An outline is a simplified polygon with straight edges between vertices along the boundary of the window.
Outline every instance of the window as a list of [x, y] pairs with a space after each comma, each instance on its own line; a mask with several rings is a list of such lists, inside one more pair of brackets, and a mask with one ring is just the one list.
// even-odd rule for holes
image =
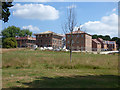
[[81, 41], [81, 44], [85, 43], [83, 42], [85, 41]]
[[68, 39], [70, 36], [71, 35], [67, 35]]
[[79, 41], [76, 42], [79, 43]]
[[85, 36], [83, 35], [82, 33], [81, 37]]
[[41, 42], [42, 44], [42, 39]]
[[79, 34], [76, 36], [79, 37]]
[[71, 42], [67, 41], [68, 44]]
[[67, 49], [69, 49], [69, 46], [67, 46]]
[[74, 43], [73, 39], [72, 41], [72, 45]]
[[38, 35], [36, 35], [36, 38], [38, 38]]

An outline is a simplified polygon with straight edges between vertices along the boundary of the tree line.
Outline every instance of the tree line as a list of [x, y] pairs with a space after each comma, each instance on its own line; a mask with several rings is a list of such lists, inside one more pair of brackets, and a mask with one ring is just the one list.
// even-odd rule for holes
[[92, 39], [102, 38], [103, 40], [110, 41], [116, 41], [116, 44], [118, 44], [118, 49], [120, 49], [120, 38], [116, 37], [112, 37], [112, 38], [108, 35], [102, 36], [104, 35], [100, 35], [94, 34], [96, 35], [92, 35]]

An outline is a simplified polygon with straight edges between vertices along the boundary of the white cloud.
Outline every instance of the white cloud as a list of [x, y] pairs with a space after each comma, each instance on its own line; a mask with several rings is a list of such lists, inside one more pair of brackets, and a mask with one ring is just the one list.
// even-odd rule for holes
[[66, 7], [69, 9], [74, 8], [78, 7], [77, 6], [73, 4], [74, 5], [68, 6]]
[[24, 29], [28, 29], [34, 33], [36, 33], [40, 32], [40, 29], [38, 27], [30, 25], [26, 26], [21, 27]]
[[47, 20], [55, 20], [59, 18], [59, 11], [57, 10], [53, 7], [49, 5], [37, 4], [26, 4], [22, 5], [20, 4], [16, 4], [12, 7], [10, 8], [14, 9], [13, 14], [15, 16], [27, 19], [32, 19]]
[[116, 8], [115, 8], [111, 11], [114, 12], [116, 11]]
[[100, 21], [89, 21], [83, 24], [82, 26], [83, 30], [84, 30], [88, 31], [86, 32], [91, 34], [94, 35], [92, 34], [105, 35], [110, 35], [111, 37], [118, 36], [118, 15], [114, 14], [110, 14], [112, 15], [102, 17]]

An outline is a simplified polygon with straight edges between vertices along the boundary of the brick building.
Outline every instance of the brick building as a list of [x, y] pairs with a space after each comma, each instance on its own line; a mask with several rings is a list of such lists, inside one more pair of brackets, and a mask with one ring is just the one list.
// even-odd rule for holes
[[96, 39], [101, 43], [101, 50], [104, 51], [108, 50], [107, 43], [105, 42], [106, 41], [100, 38]]
[[117, 50], [117, 46], [115, 41], [104, 41], [107, 43], [107, 47], [109, 51], [116, 51]]
[[[79, 29], [81, 28], [78, 28], [78, 30], [73, 32], [72, 35], [72, 50], [76, 50], [87, 51], [92, 51], [92, 36], [91, 35], [84, 32]], [[70, 49], [70, 43], [71, 35], [72, 34], [68, 33], [66, 35], [66, 48], [69, 49]]]
[[50, 31], [45, 31], [47, 32], [38, 33], [40, 34], [35, 34], [36, 38], [36, 45], [38, 45], [38, 47], [52, 47], [54, 49], [61, 48], [62, 46], [62, 40], [63, 36]]
[[97, 52], [101, 51], [101, 43], [96, 39], [92, 39], [92, 51], [99, 51]]
[[33, 44], [34, 46], [36, 42], [36, 38], [30, 37], [31, 36], [28, 36], [24, 37], [16, 37], [18, 47], [32, 47]]

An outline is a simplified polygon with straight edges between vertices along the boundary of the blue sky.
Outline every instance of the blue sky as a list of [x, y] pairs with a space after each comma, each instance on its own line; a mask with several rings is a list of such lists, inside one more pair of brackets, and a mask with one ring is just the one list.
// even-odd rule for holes
[[118, 36], [117, 22], [118, 10], [118, 3], [112, 2], [70, 2], [45, 2], [41, 3], [33, 2], [26, 2], [28, 3], [22, 2], [15, 2], [13, 3], [14, 7], [10, 9], [11, 15], [9, 18], [9, 19], [8, 23], [3, 24], [3, 28], [5, 28], [13, 25], [21, 28], [22, 29], [26, 29], [26, 28], [30, 29], [33, 33], [38, 33], [46, 31], [51, 31], [62, 34], [63, 32], [61, 26], [61, 24], [63, 24], [66, 18], [66, 13], [68, 8], [75, 8], [77, 21], [77, 25], [76, 27], [80, 26], [81, 23], [82, 27], [82, 30], [93, 35], [94, 34], [110, 35], [111, 37], [116, 36]]

